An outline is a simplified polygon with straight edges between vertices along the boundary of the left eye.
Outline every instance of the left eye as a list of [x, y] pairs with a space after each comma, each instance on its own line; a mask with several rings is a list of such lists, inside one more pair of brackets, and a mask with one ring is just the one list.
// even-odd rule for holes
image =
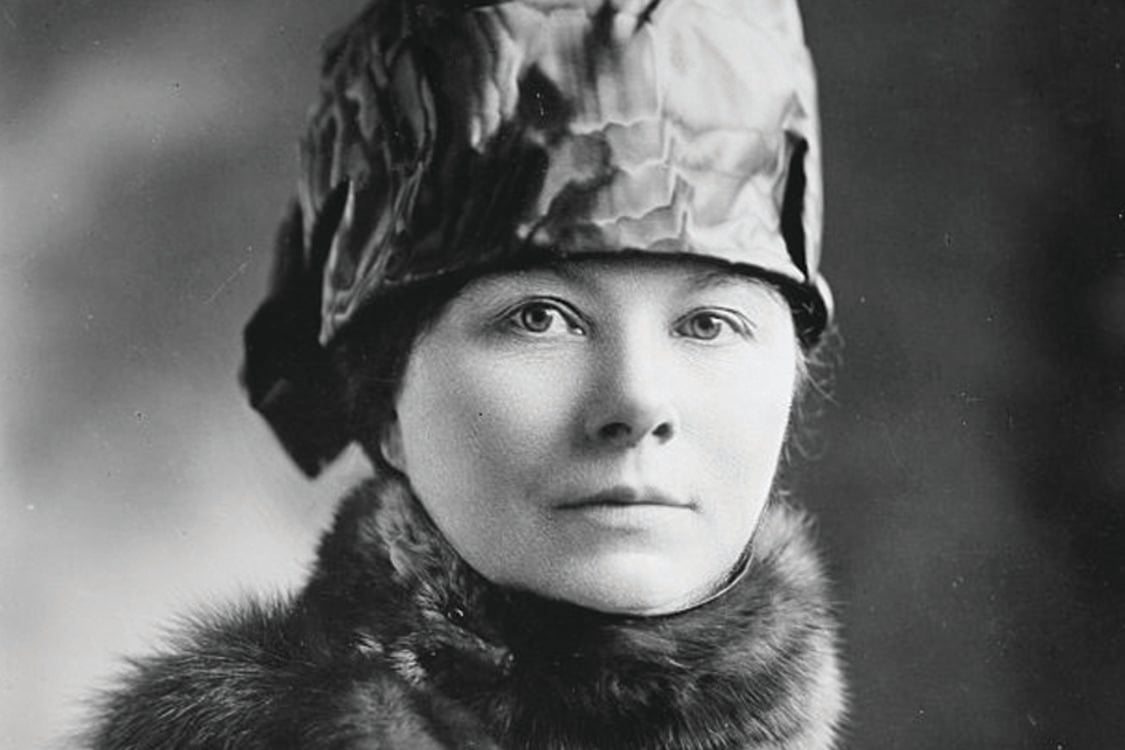
[[678, 323], [675, 329], [678, 334], [690, 338], [707, 341], [714, 340], [725, 334], [732, 333], [741, 333], [745, 332], [745, 326], [731, 316], [709, 311], [700, 311], [686, 317]]
[[581, 326], [570, 315], [555, 304], [541, 301], [535, 301], [524, 304], [512, 311], [507, 317], [509, 324], [518, 329], [531, 334], [572, 333], [581, 334]]

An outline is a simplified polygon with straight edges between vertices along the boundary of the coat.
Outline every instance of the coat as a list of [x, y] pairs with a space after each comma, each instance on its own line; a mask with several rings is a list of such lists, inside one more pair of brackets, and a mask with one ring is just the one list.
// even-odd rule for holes
[[836, 645], [837, 631], [806, 517], [778, 496], [772, 499], [755, 534], [745, 572], [721, 595], [685, 612], [656, 617], [612, 616], [494, 586], [456, 556], [402, 480], [383, 476], [364, 483], [345, 498], [320, 546], [316, 566], [303, 590], [284, 601], [250, 603], [199, 619], [159, 654], [135, 661], [121, 687], [105, 696], [86, 745], [97, 749], [199, 748], [426, 749], [430, 748], [663, 749], [825, 750], [834, 747], [844, 702]]

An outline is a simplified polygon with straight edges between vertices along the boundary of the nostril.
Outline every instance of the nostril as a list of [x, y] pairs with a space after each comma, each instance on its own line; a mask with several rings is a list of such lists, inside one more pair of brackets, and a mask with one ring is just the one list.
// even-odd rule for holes
[[631, 430], [629, 426], [623, 422], [612, 422], [602, 426], [599, 430], [599, 434], [603, 439], [613, 441], [621, 440], [627, 438], [631, 434]]
[[645, 434], [650, 434], [661, 442], [667, 442], [674, 434], [674, 428], [672, 423], [667, 421], [661, 422], [646, 433], [637, 433], [627, 422], [616, 421], [604, 424], [598, 430], [597, 434], [601, 440], [612, 443], [624, 443], [642, 439]]

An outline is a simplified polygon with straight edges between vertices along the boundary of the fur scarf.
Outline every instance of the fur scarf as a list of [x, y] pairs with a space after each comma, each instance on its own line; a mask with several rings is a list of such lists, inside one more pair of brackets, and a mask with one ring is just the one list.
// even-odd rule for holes
[[290, 602], [252, 605], [196, 624], [163, 654], [136, 662], [122, 689], [106, 696], [89, 745], [96, 748], [399, 748], [661, 749], [825, 750], [833, 747], [843, 708], [843, 690], [836, 655], [836, 628], [805, 517], [778, 498], [771, 502], [754, 537], [746, 570], [722, 595], [686, 612], [650, 618], [611, 616], [492, 585], [459, 560], [401, 480], [383, 477], [362, 485], [346, 499], [321, 544], [317, 566], [306, 588]]

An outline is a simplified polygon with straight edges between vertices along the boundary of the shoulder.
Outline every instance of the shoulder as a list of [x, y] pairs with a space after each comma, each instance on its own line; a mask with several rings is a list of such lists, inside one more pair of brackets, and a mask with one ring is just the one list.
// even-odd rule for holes
[[158, 653], [130, 661], [116, 688], [105, 693], [98, 702], [97, 725], [90, 743], [95, 748], [193, 746], [216, 745], [258, 746], [246, 740], [257, 730], [269, 696], [285, 689], [292, 680], [292, 665], [303, 645], [292, 642], [290, 604], [252, 602], [185, 620]]
[[235, 747], [248, 750], [283, 747], [404, 750], [408, 748], [493, 747], [476, 720], [458, 705], [406, 683], [382, 659], [333, 642], [299, 599], [267, 603], [253, 602], [186, 620], [159, 653], [131, 661], [117, 688], [106, 692], [98, 702], [93, 727], [82, 744], [95, 750]]

